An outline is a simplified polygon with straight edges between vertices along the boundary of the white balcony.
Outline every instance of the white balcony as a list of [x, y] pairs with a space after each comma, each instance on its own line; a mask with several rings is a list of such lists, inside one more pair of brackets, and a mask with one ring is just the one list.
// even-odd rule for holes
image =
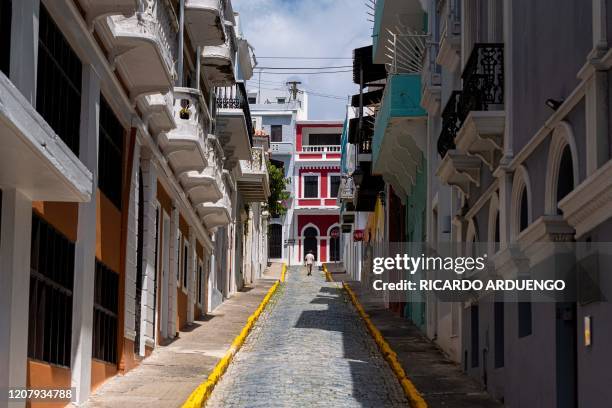
[[215, 86], [229, 86], [235, 82], [234, 67], [234, 51], [230, 41], [226, 41], [226, 43], [218, 46], [207, 46], [202, 49], [202, 62], [204, 75], [211, 84]]
[[137, 96], [159, 93], [164, 94], [169, 91], [176, 76], [174, 65], [177, 57], [177, 39], [178, 25], [175, 14], [168, 9], [165, 2], [155, 2], [148, 0], [145, 3], [145, 10], [134, 14], [128, 17], [121, 15], [113, 15], [104, 19], [104, 24], [100, 24], [100, 35], [109, 51], [109, 59], [122, 78], [129, 92], [131, 100], [136, 100]]
[[194, 207], [207, 202], [213, 203], [222, 198], [224, 189], [222, 176], [223, 168], [223, 152], [215, 136], [213, 135], [208, 135], [206, 144], [207, 152], [207, 166], [202, 172], [194, 171], [190, 171], [183, 173], [180, 177], [181, 184], [191, 200]]
[[457, 149], [481, 158], [488, 167], [492, 171], [496, 168], [502, 155], [503, 149], [503, 140], [505, 124], [505, 111], [471, 111], [464, 122], [455, 139]]
[[266, 202], [270, 194], [270, 190], [267, 166], [264, 150], [260, 147], [254, 147], [252, 150], [252, 160], [240, 160], [240, 173], [237, 179], [238, 188], [246, 202]]
[[340, 153], [341, 151], [341, 146], [339, 145], [304, 145], [301, 152], [306, 153]]
[[0, 185], [14, 187], [21, 191], [32, 200], [85, 202], [90, 199], [92, 191], [92, 175], [85, 166], [51, 128], [6, 76], [0, 72]]
[[456, 150], [449, 150], [444, 157], [437, 170], [436, 175], [444, 184], [457, 187], [464, 193], [466, 197], [470, 197], [470, 190], [471, 186], [480, 187], [480, 181], [481, 163], [479, 158], [466, 155]]
[[225, 193], [221, 199], [213, 203], [208, 202], [198, 205], [196, 208], [200, 216], [206, 227], [210, 230], [228, 225], [231, 221], [231, 206], [229, 198]]
[[249, 108], [243, 83], [238, 83], [232, 87], [219, 88], [216, 95], [217, 107], [216, 132], [223, 149], [226, 160], [226, 168], [231, 168], [241, 160], [251, 160], [251, 140], [254, 134]]
[[218, 46], [224, 44], [225, 40], [223, 9], [220, 0], [185, 0], [185, 25], [194, 46]]
[[145, 95], [138, 98], [138, 105], [140, 109], [144, 114], [144, 119], [145, 123], [151, 131], [153, 135], [157, 135], [163, 132], [168, 132], [176, 127], [176, 123], [173, 110], [174, 101], [173, 92], [169, 92], [164, 95], [157, 93], [158, 94]]
[[119, 14], [127, 16], [133, 15], [136, 11], [139, 4], [139, 0], [78, 0], [79, 5], [83, 12], [88, 25], [91, 27], [97, 19], [111, 15], [119, 15]]
[[207, 151], [204, 141], [204, 128], [207, 122], [207, 111], [204, 107], [200, 92], [196, 89], [186, 88], [175, 88], [174, 93], [175, 99], [173, 109], [175, 121], [177, 125], [175, 129], [169, 132], [161, 133], [158, 138], [158, 142], [163, 152], [177, 176], [181, 176], [184, 172], [202, 172], [208, 164]]

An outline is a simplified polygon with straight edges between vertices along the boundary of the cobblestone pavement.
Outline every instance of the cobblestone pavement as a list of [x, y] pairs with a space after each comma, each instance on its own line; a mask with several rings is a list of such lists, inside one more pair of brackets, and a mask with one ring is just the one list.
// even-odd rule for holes
[[408, 406], [401, 387], [381, 355], [357, 314], [337, 283], [326, 283], [321, 272], [315, 271], [312, 276], [307, 276], [303, 267], [292, 267], [288, 272], [287, 282], [281, 286], [220, 382], [214, 391], [206, 407], [381, 407]]

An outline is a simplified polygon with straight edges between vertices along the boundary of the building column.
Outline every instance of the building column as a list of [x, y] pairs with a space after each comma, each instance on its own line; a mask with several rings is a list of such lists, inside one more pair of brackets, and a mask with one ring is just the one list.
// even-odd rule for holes
[[586, 144], [587, 148], [586, 159], [586, 177], [591, 175], [609, 159], [608, 120], [609, 111], [608, 80], [608, 75], [607, 71], [595, 71], [589, 81], [586, 90], [586, 95], [585, 99], [586, 107]]
[[10, 63], [10, 78], [13, 83], [33, 106], [36, 106], [37, 61], [38, 49], [39, 25], [39, 14], [40, 0], [21, 0], [12, 2], [11, 42]]
[[[1, 198], [0, 257], [0, 368], [0, 390], [5, 390], [9, 387], [25, 387], [27, 371], [28, 324], [30, 270], [32, 207], [31, 200], [16, 189], [3, 189]], [[24, 407], [26, 403], [13, 403], [10, 407]]]
[[189, 242], [190, 249], [189, 247], [188, 271], [187, 288], [188, 292], [187, 323], [193, 323], [194, 321], [195, 304], [197, 303], [197, 278], [198, 260], [196, 246], [196, 234], [190, 229]]
[[96, 234], [98, 153], [100, 81], [92, 66], [83, 65], [83, 75], [81, 109], [80, 142], [80, 159], [92, 174], [93, 187], [90, 202], [79, 203], [77, 234], [77, 241], [75, 247], [75, 268], [73, 293], [71, 386], [76, 389], [74, 401], [77, 405], [84, 402], [90, 394], [91, 381], [92, 342], [95, 269]]
[[499, 191], [499, 207], [500, 245], [500, 249], [508, 248], [510, 243], [511, 229], [511, 209], [512, 183], [513, 173], [506, 169], [499, 167], [495, 174], [498, 179]]
[[[139, 189], [143, 187], [139, 185], [140, 145], [136, 140], [131, 166], [128, 170], [130, 183], [129, 202], [127, 206], [128, 216], [127, 227], [128, 231], [127, 235], [125, 267], [125, 281], [124, 302], [125, 306], [124, 311], [124, 338], [134, 341], [136, 336], [135, 327], [136, 289], [138, 233], [139, 228], [138, 223]], [[142, 334], [144, 326], [140, 325]], [[143, 303], [141, 296], [141, 304]]]
[[168, 296], [168, 338], [174, 338], [179, 328], [177, 326], [177, 312], [178, 308], [177, 303], [177, 264], [181, 248], [178, 244], [179, 212], [174, 201], [173, 206], [170, 223], [170, 246], [169, 250], [170, 254], [169, 258], [170, 266], [167, 292]]
[[[156, 299], [155, 286], [157, 272], [155, 268], [156, 262], [156, 239], [162, 219], [160, 218], [156, 225], [157, 211], [157, 171], [147, 151], [141, 150], [141, 158], [140, 162], [142, 173], [142, 183], [144, 203], [143, 230], [143, 256], [142, 260], [143, 276], [141, 302], [141, 315], [140, 348], [139, 355], [144, 356], [146, 351], [145, 346], [154, 347], [155, 343], [155, 312]], [[158, 235], [158, 241], [161, 241], [162, 237]]]

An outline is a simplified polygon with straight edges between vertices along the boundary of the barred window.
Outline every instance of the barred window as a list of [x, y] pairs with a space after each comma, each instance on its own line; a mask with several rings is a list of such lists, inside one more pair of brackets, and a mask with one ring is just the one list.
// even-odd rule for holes
[[81, 97], [82, 63], [52, 19], [45, 7], [41, 3], [39, 15], [39, 42], [38, 53], [36, 109], [68, 147], [78, 156], [80, 143], [79, 136], [80, 129]]
[[187, 241], [184, 241], [183, 252], [183, 272], [182, 270], [183, 276], [183, 287], [187, 288], [188, 282], [188, 255], [189, 245]]
[[203, 267], [201, 263], [198, 263], [198, 269], [197, 290], [197, 295], [198, 303], [202, 305], [202, 292], [203, 272]]
[[123, 148], [124, 129], [104, 97], [101, 94], [100, 99], [99, 153], [98, 170], [98, 187], [117, 208], [121, 209]]
[[118, 322], [118, 309], [119, 275], [102, 263], [96, 260], [95, 275], [94, 304], [93, 341], [92, 354], [93, 358], [114, 364], [117, 363], [117, 344]]
[[75, 248], [73, 243], [41, 218], [33, 212], [32, 224], [30, 288], [29, 303], [28, 349], [28, 357], [57, 365], [69, 367], [71, 362], [72, 307], [72, 297], [74, 274], [74, 260]]

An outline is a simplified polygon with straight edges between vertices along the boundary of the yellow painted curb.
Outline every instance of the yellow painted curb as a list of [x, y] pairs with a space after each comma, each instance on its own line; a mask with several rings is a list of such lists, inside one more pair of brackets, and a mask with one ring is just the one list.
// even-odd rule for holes
[[397, 354], [393, 351], [380, 332], [372, 322], [357, 298], [355, 294], [348, 284], [343, 281], [342, 285], [365, 324], [368, 330], [374, 339], [385, 359], [398, 379], [407, 397], [412, 408], [427, 408], [428, 406], [426, 402], [413, 384], [406, 375], [404, 370], [397, 358]]
[[323, 265], [323, 271], [325, 275], [327, 283], [328, 282], [332, 282], [333, 280], [332, 276], [331, 275], [327, 269], [325, 262]]
[[280, 281], [283, 282], [285, 281], [286, 274], [287, 268], [287, 264], [285, 263], [283, 263], [281, 272], [281, 276]]
[[199, 408], [203, 407], [210, 396], [215, 386], [221, 378], [227, 369], [233, 358], [243, 344], [258, 318], [265, 308], [270, 299], [277, 289], [281, 281], [284, 281], [286, 268], [284, 263], [281, 276], [281, 280], [275, 282], [257, 308], [248, 319], [246, 324], [241, 331], [239, 335], [235, 337], [230, 347], [226, 352], [222, 359], [218, 362], [205, 382], [201, 383], [192, 393], [182, 406], [184, 408]]

